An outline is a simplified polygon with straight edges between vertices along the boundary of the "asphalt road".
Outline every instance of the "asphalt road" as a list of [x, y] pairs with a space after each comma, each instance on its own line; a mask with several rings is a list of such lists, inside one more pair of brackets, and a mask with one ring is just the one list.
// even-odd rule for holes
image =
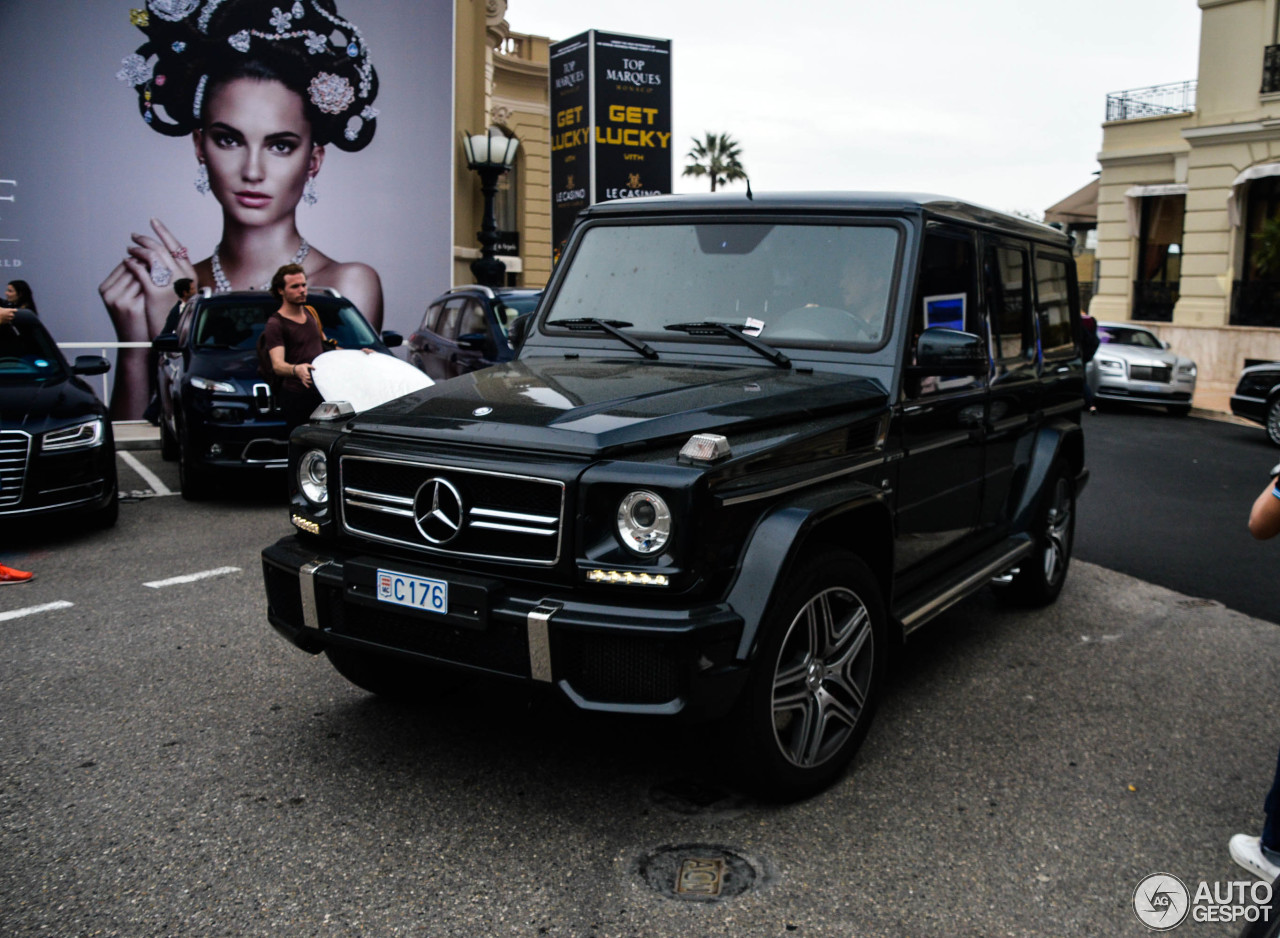
[[[984, 593], [932, 622], [905, 653], [866, 744], [848, 775], [825, 794], [792, 806], [762, 805], [738, 793], [710, 733], [655, 724], [584, 718], [517, 690], [477, 686], [416, 710], [376, 701], [276, 636], [265, 621], [257, 552], [288, 529], [283, 505], [267, 497], [193, 505], [169, 496], [126, 502], [114, 531], [79, 535], [45, 531], [3, 544], [0, 560], [36, 569], [37, 581], [0, 593], [0, 936], [600, 936], [1147, 936], [1132, 909], [1133, 890], [1148, 873], [1173, 872], [1191, 887], [1246, 879], [1225, 853], [1232, 832], [1254, 829], [1275, 758], [1275, 711], [1258, 692], [1280, 680], [1280, 631], [1267, 622], [1088, 563], [1075, 562], [1060, 602], [1045, 611], [1010, 611]], [[750, 888], [718, 903], [675, 898], [653, 855], [674, 846], [678, 857], [735, 857]], [[1236, 926], [1185, 923], [1176, 934], [1232, 935]], [[136, 457], [174, 488], [173, 468], [146, 452]]]
[[1202, 419], [1170, 417], [1157, 408], [1111, 408], [1085, 418], [1086, 460], [1093, 476], [1079, 503], [1076, 557], [1197, 597], [1209, 598], [1256, 617], [1280, 623], [1280, 539], [1262, 544], [1249, 535], [1246, 522], [1253, 502], [1269, 481], [1268, 471], [1280, 460], [1280, 450], [1268, 443], [1262, 427]]

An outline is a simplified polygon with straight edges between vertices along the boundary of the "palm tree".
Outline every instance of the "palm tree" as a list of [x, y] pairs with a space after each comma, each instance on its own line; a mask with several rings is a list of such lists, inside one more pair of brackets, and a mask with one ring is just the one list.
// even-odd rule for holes
[[715, 192], [718, 185], [723, 185], [728, 182], [748, 178], [740, 159], [739, 144], [727, 134], [715, 134], [707, 132], [704, 140], [700, 141], [694, 138], [694, 145], [686, 157], [693, 162], [684, 168], [682, 176], [710, 176], [710, 191]]

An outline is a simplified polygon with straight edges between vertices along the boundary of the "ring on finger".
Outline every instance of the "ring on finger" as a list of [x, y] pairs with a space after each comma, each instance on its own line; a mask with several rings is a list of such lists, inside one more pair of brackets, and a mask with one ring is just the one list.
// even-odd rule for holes
[[151, 281], [157, 287], [165, 287], [172, 281], [172, 273], [171, 269], [160, 264], [159, 266], [151, 267], [149, 272]]
[[184, 260], [185, 261], [189, 259], [188, 250], [186, 246], [179, 246], [178, 249], [172, 252], [172, 256], [176, 259]]

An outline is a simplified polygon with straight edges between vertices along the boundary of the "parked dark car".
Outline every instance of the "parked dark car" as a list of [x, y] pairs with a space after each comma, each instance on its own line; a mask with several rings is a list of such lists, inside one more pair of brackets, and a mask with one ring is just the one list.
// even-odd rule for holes
[[1047, 227], [950, 199], [905, 195], [811, 193], [791, 195], [670, 196], [601, 202], [582, 213], [516, 360], [450, 380], [357, 415], [338, 407], [295, 432], [290, 444], [291, 519], [298, 531], [263, 550], [269, 622], [301, 650], [325, 654], [341, 674], [372, 693], [412, 697], [448, 672], [499, 676], [547, 689], [580, 709], [728, 722], [714, 736], [731, 742], [745, 783], [783, 799], [812, 794], [838, 777], [867, 733], [893, 648], [926, 621], [999, 577], [1008, 600], [1039, 605], [1057, 599], [1072, 551], [1076, 498], [1088, 478], [1080, 420], [1084, 382], [1075, 269], [1068, 238]]
[[[187, 301], [178, 317], [176, 331], [158, 336], [152, 343], [158, 354], [157, 379], [163, 457], [179, 462], [182, 497], [193, 500], [210, 496], [218, 472], [284, 470], [287, 464], [289, 426], [279, 411], [275, 393], [259, 372], [256, 345], [267, 319], [281, 302], [265, 291], [210, 294], [206, 292]], [[312, 293], [307, 302], [317, 310], [327, 336], [346, 349], [371, 348], [383, 353], [403, 341], [398, 333], [383, 332], [381, 339], [350, 301], [328, 293]]]
[[542, 294], [541, 290], [514, 288], [493, 288], [477, 285], [455, 287], [433, 301], [426, 312], [420, 327], [408, 337], [408, 360], [434, 380], [438, 381], [511, 360], [516, 353], [509, 332], [512, 323], [520, 316], [534, 311]]
[[1235, 415], [1259, 423], [1265, 428], [1268, 438], [1274, 444], [1280, 447], [1280, 362], [1258, 363], [1243, 369], [1230, 402], [1231, 411]]
[[36, 314], [18, 309], [11, 324], [0, 325], [0, 522], [33, 519], [53, 515], [77, 515], [93, 526], [108, 527], [117, 522], [118, 492], [112, 427], [105, 406], [82, 377], [104, 374], [110, 367], [105, 357], [91, 355], [78, 356], [70, 366]]

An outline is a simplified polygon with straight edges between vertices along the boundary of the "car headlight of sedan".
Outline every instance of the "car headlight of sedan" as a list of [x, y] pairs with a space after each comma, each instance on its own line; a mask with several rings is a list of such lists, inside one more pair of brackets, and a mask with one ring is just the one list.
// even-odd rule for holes
[[1184, 377], [1193, 378], [1197, 376], [1197, 366], [1193, 363], [1184, 363], [1178, 367], [1178, 372], [1179, 376]]
[[237, 390], [236, 386], [231, 382], [212, 379], [199, 376], [193, 376], [190, 380], [191, 386], [197, 389], [207, 391], [234, 394]]
[[629, 549], [640, 555], [649, 556], [660, 552], [670, 540], [672, 525], [671, 511], [665, 501], [655, 493], [647, 490], [638, 490], [630, 493], [620, 501], [617, 511], [617, 530], [622, 543]]
[[43, 436], [42, 447], [43, 451], [65, 451], [90, 448], [101, 444], [104, 433], [104, 423], [101, 417], [93, 420], [48, 432]]
[[327, 475], [327, 457], [324, 451], [319, 449], [313, 449], [306, 452], [298, 462], [297, 477], [299, 488], [308, 501], [317, 505], [324, 505], [328, 500]]
[[1105, 359], [1098, 359], [1098, 366], [1100, 370], [1115, 373], [1124, 374], [1124, 369], [1123, 362], [1117, 360]]

